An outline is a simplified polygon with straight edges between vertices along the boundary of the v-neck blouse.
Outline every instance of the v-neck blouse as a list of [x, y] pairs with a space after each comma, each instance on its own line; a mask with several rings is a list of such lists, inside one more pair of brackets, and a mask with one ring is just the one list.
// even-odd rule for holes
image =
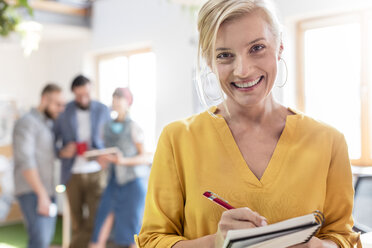
[[225, 120], [220, 116], [213, 116], [206, 112], [170, 124], [162, 132], [154, 159], [150, 177], [142, 229], [136, 240], [138, 247], [170, 247], [180, 240], [193, 239], [215, 233], [222, 213], [224, 209], [203, 197], [203, 193], [209, 190], [219, 195], [235, 207], [248, 207], [266, 217], [269, 223], [273, 223], [319, 210], [325, 214], [325, 224], [317, 235], [320, 238], [333, 240], [341, 247], [349, 247], [356, 242], [358, 235], [352, 232], [353, 221], [352, 216], [353, 192], [351, 172], [346, 143], [342, 134], [330, 126], [310, 118], [292, 109], [296, 114], [287, 116], [286, 123], [270, 161], [260, 181], [248, 167], [239, 149]]
[[[262, 175], [261, 179], [258, 179], [251, 170], [245, 160], [237, 144], [227, 123], [224, 118], [220, 115], [216, 115], [216, 119], [213, 123], [217, 133], [218, 133], [226, 150], [230, 157], [233, 164], [237, 165], [236, 169], [240, 171], [242, 175], [246, 175], [246, 180], [249, 180], [251, 186], [259, 187], [263, 187], [264, 184], [268, 184], [272, 183], [275, 179], [280, 170], [283, 166], [283, 162], [286, 156], [288, 150], [291, 145], [291, 140], [296, 129], [297, 119], [302, 115], [298, 114], [294, 114], [292, 115], [287, 115], [285, 125], [271, 157], [263, 175]], [[210, 108], [210, 112], [215, 113], [216, 107]], [[296, 113], [296, 111], [289, 109], [291, 112]]]

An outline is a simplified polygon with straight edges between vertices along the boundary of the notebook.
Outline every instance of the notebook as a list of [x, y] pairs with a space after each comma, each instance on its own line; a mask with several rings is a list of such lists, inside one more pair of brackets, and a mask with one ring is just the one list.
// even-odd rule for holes
[[87, 151], [82, 155], [88, 160], [92, 160], [95, 159], [99, 156], [104, 155], [115, 154], [119, 153], [119, 149], [115, 147], [111, 147], [109, 148], [99, 149]]
[[316, 211], [310, 214], [293, 218], [280, 222], [266, 226], [248, 229], [232, 230], [228, 231], [223, 247], [224, 248], [254, 248], [258, 247], [263, 248], [283, 248], [302, 243], [306, 243], [320, 228], [324, 221], [324, 216], [320, 211]]

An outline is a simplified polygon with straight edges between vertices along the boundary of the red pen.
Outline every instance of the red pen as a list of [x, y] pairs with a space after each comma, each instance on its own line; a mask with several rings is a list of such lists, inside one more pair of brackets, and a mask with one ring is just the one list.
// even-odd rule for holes
[[207, 191], [203, 193], [203, 195], [220, 206], [228, 210], [235, 209], [234, 207], [230, 205], [227, 201], [221, 198], [216, 194], [210, 191]]

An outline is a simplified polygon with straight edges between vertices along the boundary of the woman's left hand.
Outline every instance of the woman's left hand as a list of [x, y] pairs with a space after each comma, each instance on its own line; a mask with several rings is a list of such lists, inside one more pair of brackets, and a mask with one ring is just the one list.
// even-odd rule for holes
[[339, 246], [333, 242], [329, 240], [322, 240], [316, 237], [312, 237], [307, 243], [303, 244], [296, 245], [294, 246], [289, 247], [292, 248], [329, 248], [336, 248]]
[[113, 163], [117, 165], [123, 165], [124, 158], [124, 154], [123, 156], [122, 152], [119, 151], [113, 155], [114, 159]]

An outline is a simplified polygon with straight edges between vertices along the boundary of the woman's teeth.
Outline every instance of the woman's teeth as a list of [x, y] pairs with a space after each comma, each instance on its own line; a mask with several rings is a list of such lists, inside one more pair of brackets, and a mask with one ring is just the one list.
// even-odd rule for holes
[[237, 83], [235, 82], [233, 83], [236, 87], [241, 88], [247, 88], [251, 87], [255, 85], [260, 81], [262, 77], [260, 77], [255, 80], [250, 82], [242, 83]]

